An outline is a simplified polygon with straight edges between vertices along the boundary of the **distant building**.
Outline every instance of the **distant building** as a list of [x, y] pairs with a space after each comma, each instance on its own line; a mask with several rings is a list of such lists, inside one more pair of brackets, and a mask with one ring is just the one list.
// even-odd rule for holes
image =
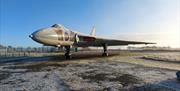
[[6, 47], [0, 44], [0, 53], [3, 53], [7, 51]]

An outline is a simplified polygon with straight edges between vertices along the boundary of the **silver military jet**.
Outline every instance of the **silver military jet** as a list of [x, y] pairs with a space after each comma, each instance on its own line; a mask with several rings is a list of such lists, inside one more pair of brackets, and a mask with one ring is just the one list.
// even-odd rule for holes
[[108, 56], [107, 46], [127, 45], [132, 44], [154, 44], [156, 43], [145, 42], [131, 41], [117, 40], [113, 39], [101, 38], [96, 36], [96, 30], [94, 26], [93, 28], [90, 35], [87, 35], [72, 31], [71, 30], [66, 28], [62, 25], [58, 24], [55, 24], [48, 28], [43, 28], [38, 30], [34, 32], [30, 35], [28, 36], [31, 38], [35, 41], [44, 45], [51, 46], [61, 47], [65, 47], [66, 51], [65, 55], [64, 55], [66, 59], [70, 59], [71, 58], [70, 49], [72, 47], [76, 47], [74, 48], [81, 47], [86, 47], [90, 46], [95, 47], [103, 47], [104, 50], [102, 56]]

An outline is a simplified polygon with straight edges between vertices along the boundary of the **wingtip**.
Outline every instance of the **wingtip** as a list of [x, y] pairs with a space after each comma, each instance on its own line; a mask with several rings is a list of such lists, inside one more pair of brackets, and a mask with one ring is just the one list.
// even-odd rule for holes
[[150, 44], [156, 44], [158, 43], [150, 42], [149, 43], [145, 43], [145, 45]]

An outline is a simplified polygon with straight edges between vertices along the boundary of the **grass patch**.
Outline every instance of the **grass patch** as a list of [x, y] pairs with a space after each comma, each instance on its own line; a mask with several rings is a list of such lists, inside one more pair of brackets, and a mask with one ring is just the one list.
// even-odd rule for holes
[[83, 78], [83, 79], [87, 79], [92, 82], [106, 81], [115, 82], [119, 82], [119, 83], [123, 85], [121, 86], [127, 86], [135, 84], [141, 83], [141, 80], [137, 77], [129, 74], [125, 74], [117, 75], [118, 74], [114, 75], [116, 74], [106, 73], [93, 73], [96, 71], [93, 72], [92, 70], [91, 72], [87, 72], [79, 74], [79, 76]]
[[64, 67], [68, 65], [69, 64], [60, 64], [52, 63], [40, 62], [38, 63], [34, 63], [26, 65], [22, 65], [14, 66], [7, 67], [5, 68], [12, 69], [27, 69], [26, 72], [34, 72], [47, 71], [51, 71], [48, 69], [43, 69], [49, 67], [49, 66], [56, 67]]

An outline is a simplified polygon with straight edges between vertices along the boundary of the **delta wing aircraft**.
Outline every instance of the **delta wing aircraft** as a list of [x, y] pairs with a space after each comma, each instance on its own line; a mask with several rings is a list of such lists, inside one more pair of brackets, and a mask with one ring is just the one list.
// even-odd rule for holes
[[129, 41], [119, 40], [113, 39], [101, 38], [96, 36], [96, 30], [94, 26], [93, 28], [90, 35], [87, 35], [76, 32], [66, 28], [62, 25], [58, 24], [55, 24], [48, 28], [43, 28], [38, 30], [34, 32], [30, 35], [28, 36], [31, 38], [35, 41], [44, 45], [50, 46], [61, 47], [65, 47], [66, 51], [65, 55], [64, 55], [66, 59], [70, 59], [71, 58], [70, 49], [72, 47], [76, 47], [74, 48], [81, 47], [90, 47], [88, 46], [95, 47], [103, 47], [103, 51], [104, 49], [102, 56], [108, 56], [107, 46], [127, 45], [132, 44], [156, 44], [154, 43], [147, 42]]

